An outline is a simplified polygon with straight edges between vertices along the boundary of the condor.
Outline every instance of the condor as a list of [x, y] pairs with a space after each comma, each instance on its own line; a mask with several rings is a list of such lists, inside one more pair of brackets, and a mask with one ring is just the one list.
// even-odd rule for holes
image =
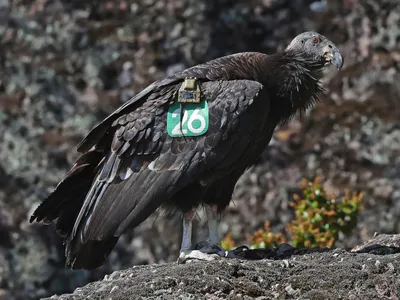
[[[343, 59], [337, 47], [325, 37], [315, 32], [304, 32], [293, 39], [284, 51], [270, 55], [252, 52], [239, 53], [219, 58], [190, 68], [154, 82], [123, 105], [92, 130], [78, 146], [78, 151], [82, 153], [65, 177], [31, 216], [30, 221], [49, 223], [56, 219], [56, 230], [65, 239], [67, 267], [90, 269], [102, 266], [121, 235], [139, 225], [160, 207], [172, 208], [181, 213], [183, 220], [183, 236], [179, 262], [192, 258], [206, 258], [209, 252], [219, 253], [223, 252], [219, 244], [218, 223], [220, 214], [229, 203], [235, 184], [244, 171], [254, 164], [270, 141], [275, 127], [281, 122], [287, 121], [298, 111], [304, 111], [315, 103], [323, 91], [320, 81], [323, 69], [331, 64], [339, 70], [343, 64]], [[193, 211], [201, 204], [207, 211], [209, 230], [209, 240], [198, 249], [193, 249], [191, 240]], [[201, 122], [190, 124], [184, 113], [196, 115]], [[188, 99], [195, 102], [201, 99], [199, 103], [183, 103]], [[176, 120], [171, 129], [168, 123]]]

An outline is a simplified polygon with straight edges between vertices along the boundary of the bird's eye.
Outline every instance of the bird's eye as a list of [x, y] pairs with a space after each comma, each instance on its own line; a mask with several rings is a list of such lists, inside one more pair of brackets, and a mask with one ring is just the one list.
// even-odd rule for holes
[[317, 37], [313, 37], [312, 42], [315, 43], [315, 44], [320, 42], [320, 39]]

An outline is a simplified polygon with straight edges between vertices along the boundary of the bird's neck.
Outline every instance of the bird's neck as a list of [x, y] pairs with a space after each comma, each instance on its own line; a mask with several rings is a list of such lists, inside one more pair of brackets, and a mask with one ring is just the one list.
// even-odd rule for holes
[[267, 78], [268, 85], [274, 92], [275, 99], [272, 103], [271, 112], [281, 117], [282, 121], [288, 120], [298, 111], [302, 112], [317, 102], [319, 96], [324, 92], [320, 82], [322, 75], [321, 67], [310, 60], [293, 53], [285, 53], [271, 55], [268, 63], [269, 67], [273, 70]]

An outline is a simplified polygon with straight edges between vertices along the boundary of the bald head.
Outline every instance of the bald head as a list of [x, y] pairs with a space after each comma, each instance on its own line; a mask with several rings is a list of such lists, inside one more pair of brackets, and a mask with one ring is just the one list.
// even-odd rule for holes
[[286, 51], [294, 52], [299, 53], [303, 56], [316, 62], [320, 62], [324, 65], [331, 64], [340, 69], [343, 65], [343, 58], [339, 50], [335, 44], [329, 40], [324, 36], [316, 32], [310, 31], [299, 34], [294, 38], [288, 46], [287, 45]]

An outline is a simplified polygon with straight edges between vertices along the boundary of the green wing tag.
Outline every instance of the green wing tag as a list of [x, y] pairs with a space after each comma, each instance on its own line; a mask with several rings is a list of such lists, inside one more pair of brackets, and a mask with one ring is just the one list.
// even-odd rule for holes
[[188, 103], [182, 104], [177, 101], [171, 106], [169, 108], [167, 116], [167, 129], [168, 133], [171, 137], [194, 136], [199, 136], [204, 134], [208, 130], [209, 124], [209, 113], [207, 100], [203, 99], [200, 103]]

